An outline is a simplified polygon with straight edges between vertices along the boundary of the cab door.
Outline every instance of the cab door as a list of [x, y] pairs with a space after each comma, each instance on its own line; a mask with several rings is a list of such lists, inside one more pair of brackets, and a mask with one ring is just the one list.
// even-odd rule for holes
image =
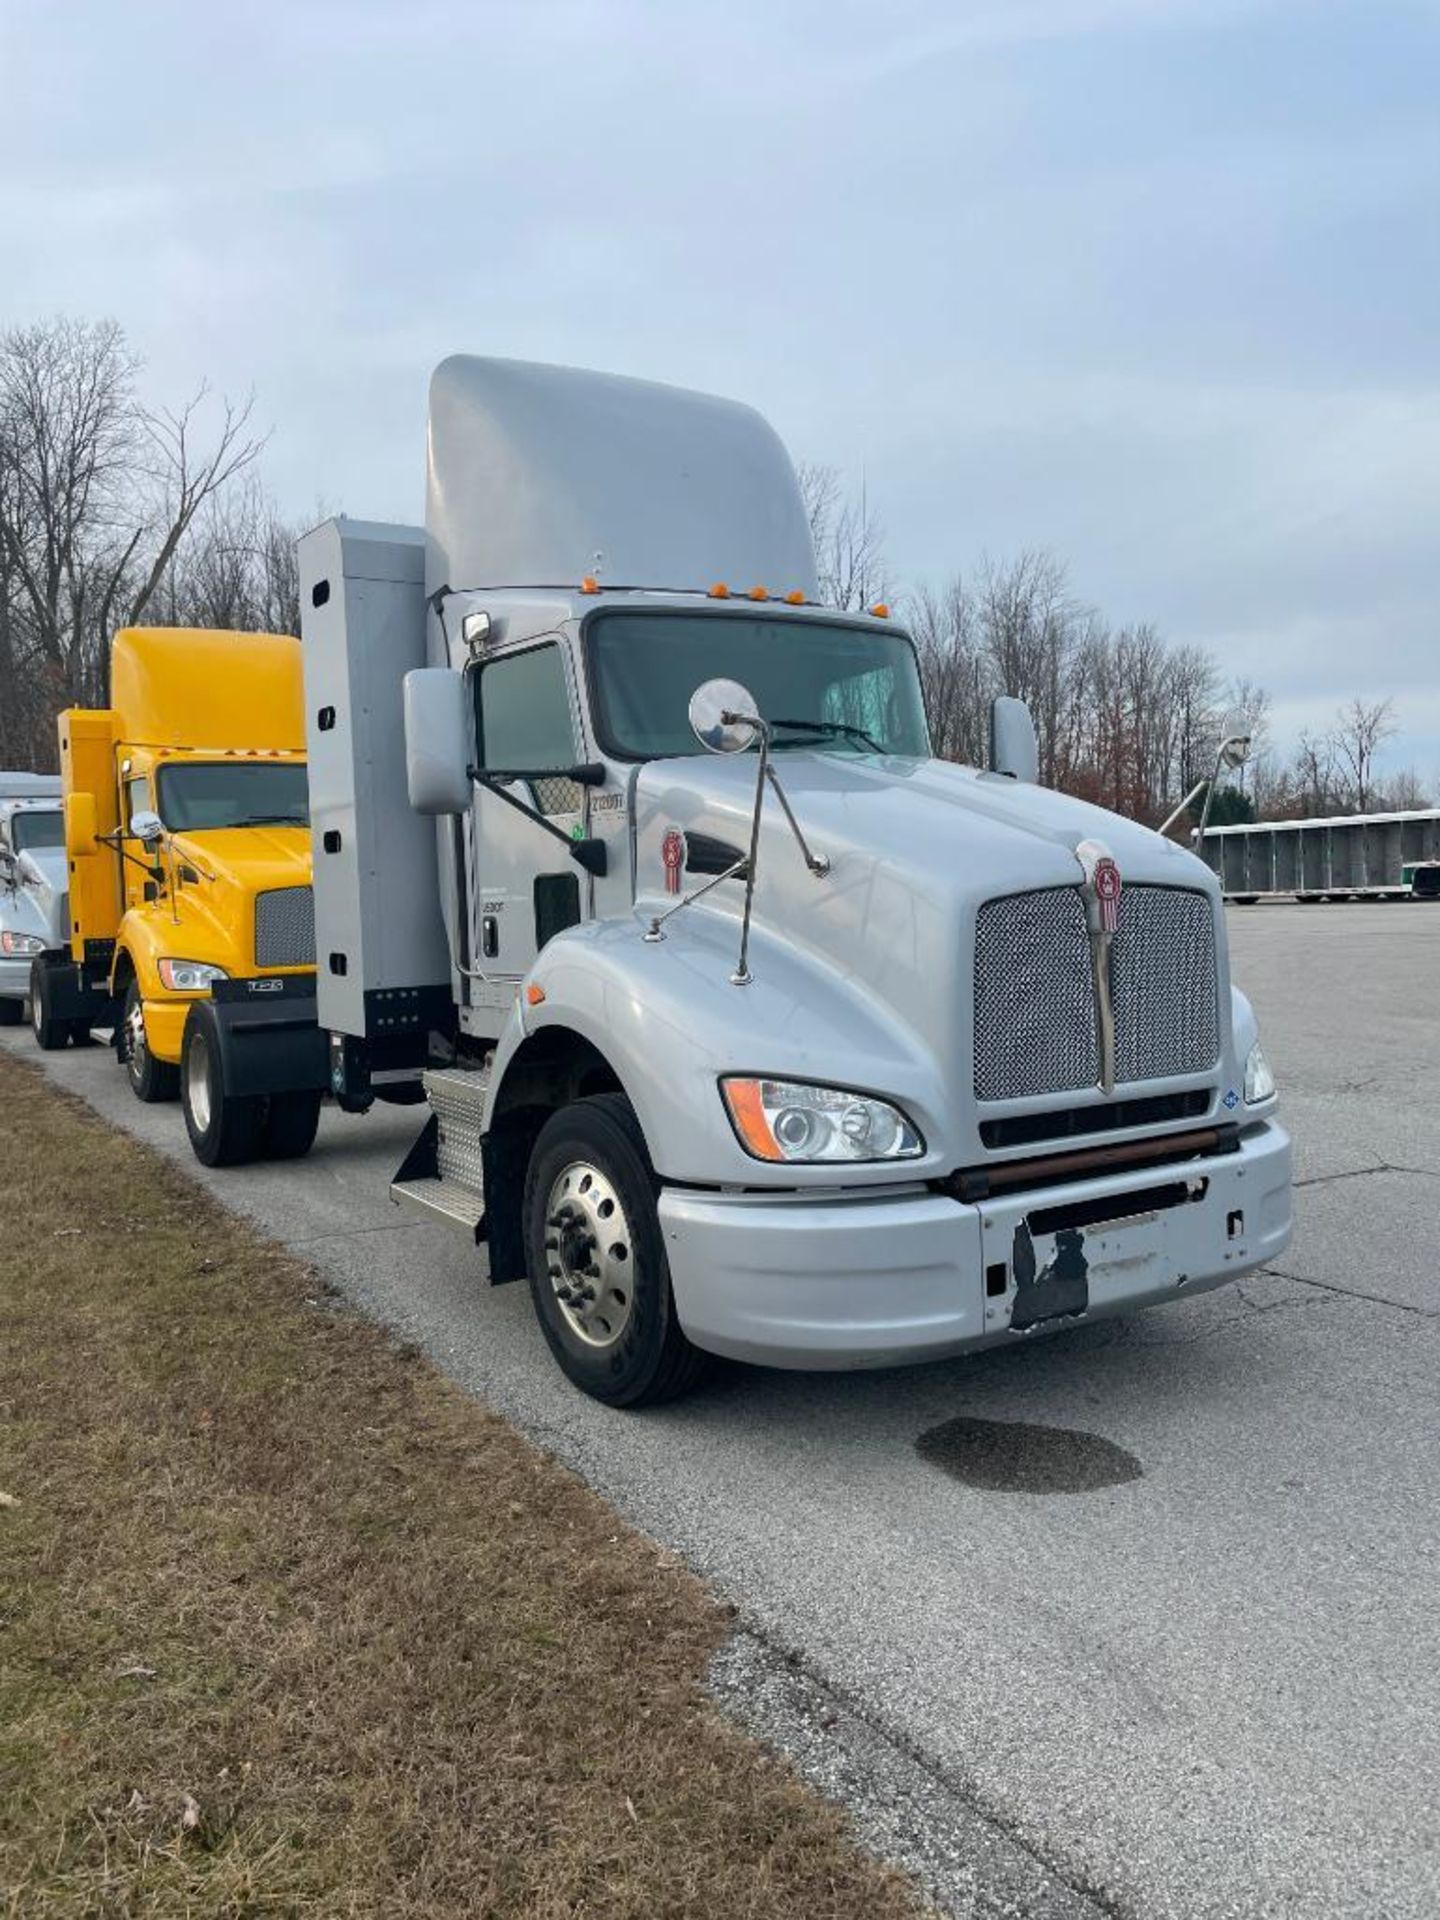
[[[477, 784], [471, 843], [472, 948], [479, 970], [497, 982], [518, 982], [548, 939], [585, 915], [587, 879], [561, 842], [500, 797]], [[584, 832], [585, 789], [567, 775], [580, 759], [578, 709], [567, 650], [557, 641], [546, 641], [484, 661], [474, 677], [479, 765], [488, 772], [522, 771], [544, 777], [506, 780], [506, 790], [570, 839]]]

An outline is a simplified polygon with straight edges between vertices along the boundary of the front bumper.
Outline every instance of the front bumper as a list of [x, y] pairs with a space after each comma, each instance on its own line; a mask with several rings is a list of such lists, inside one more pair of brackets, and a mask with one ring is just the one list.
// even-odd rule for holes
[[143, 1001], [146, 1046], [155, 1058], [173, 1065], [180, 1063], [185, 1020], [191, 1005], [198, 995], [187, 995], [183, 998], [147, 999]]
[[0, 958], [0, 999], [28, 999], [31, 968], [33, 963], [32, 956]]
[[724, 1195], [666, 1188], [659, 1208], [680, 1323], [695, 1346], [744, 1360], [787, 1367], [873, 1367], [945, 1356], [1206, 1291], [1278, 1257], [1291, 1235], [1291, 1155], [1288, 1135], [1272, 1120], [1245, 1132], [1233, 1153], [1030, 1190], [968, 1205], [921, 1188], [882, 1196], [851, 1194]]

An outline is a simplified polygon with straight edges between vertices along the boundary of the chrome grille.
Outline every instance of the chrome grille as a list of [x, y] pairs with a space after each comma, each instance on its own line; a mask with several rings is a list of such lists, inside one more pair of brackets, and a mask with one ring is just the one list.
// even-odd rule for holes
[[1137, 886], [1121, 894], [1119, 926], [1114, 940], [1112, 978], [1116, 1017], [1116, 1079], [1128, 1083], [1201, 1072], [1215, 1064], [1219, 1050], [1215, 935], [1209, 896], [1184, 889]]
[[255, 954], [257, 966], [261, 968], [313, 966], [316, 959], [313, 891], [308, 885], [266, 891], [257, 896], [255, 915]]
[[[980, 1100], [1008, 1100], [1094, 1087], [1100, 1074], [1089, 938], [1082, 895], [1076, 888], [1055, 888], [1008, 896], [984, 903], [976, 919], [974, 1087]], [[1186, 889], [1131, 885], [1123, 894], [1111, 959], [1117, 1036], [1117, 1082], [1122, 1084], [1204, 1071], [1215, 1063], [1219, 1049], [1216, 958], [1211, 904], [1207, 895]]]

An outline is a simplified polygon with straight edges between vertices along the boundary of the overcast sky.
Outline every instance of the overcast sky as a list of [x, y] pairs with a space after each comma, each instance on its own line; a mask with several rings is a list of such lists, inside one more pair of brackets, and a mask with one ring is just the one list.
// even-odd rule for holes
[[1282, 740], [1353, 693], [1393, 696], [1405, 730], [1390, 759], [1440, 777], [1440, 12], [1430, 0], [630, 0], [176, 3], [0, 0], [0, 325], [61, 312], [117, 316], [148, 363], [147, 390], [174, 400], [200, 378], [255, 399], [273, 433], [265, 477], [292, 513], [320, 499], [367, 517], [421, 517], [425, 382], [435, 361], [457, 349], [566, 361], [711, 388], [759, 404], [796, 454], [865, 478], [899, 574], [913, 582], [1039, 543], [1066, 559], [1076, 592], [1117, 621], [1147, 618], [1273, 688]]

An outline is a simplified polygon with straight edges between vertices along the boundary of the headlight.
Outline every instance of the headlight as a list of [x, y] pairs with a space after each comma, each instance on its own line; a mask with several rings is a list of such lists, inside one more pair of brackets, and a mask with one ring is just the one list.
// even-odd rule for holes
[[2, 930], [0, 934], [0, 954], [15, 957], [27, 957], [37, 955], [45, 951], [46, 943], [42, 938], [9, 930]]
[[215, 981], [229, 978], [226, 970], [216, 965], [180, 959], [163, 958], [158, 961], [158, 970], [162, 983], [167, 989], [184, 992], [205, 991]]
[[907, 1159], [920, 1156], [926, 1150], [917, 1129], [899, 1109], [881, 1099], [841, 1089], [766, 1079], [728, 1078], [720, 1082], [723, 1099], [742, 1146], [755, 1158], [772, 1162], [859, 1162]]
[[1258, 1040], [1251, 1048], [1246, 1061], [1244, 1080], [1244, 1097], [1247, 1104], [1257, 1104], [1272, 1097], [1276, 1090], [1275, 1079], [1261, 1046]]

